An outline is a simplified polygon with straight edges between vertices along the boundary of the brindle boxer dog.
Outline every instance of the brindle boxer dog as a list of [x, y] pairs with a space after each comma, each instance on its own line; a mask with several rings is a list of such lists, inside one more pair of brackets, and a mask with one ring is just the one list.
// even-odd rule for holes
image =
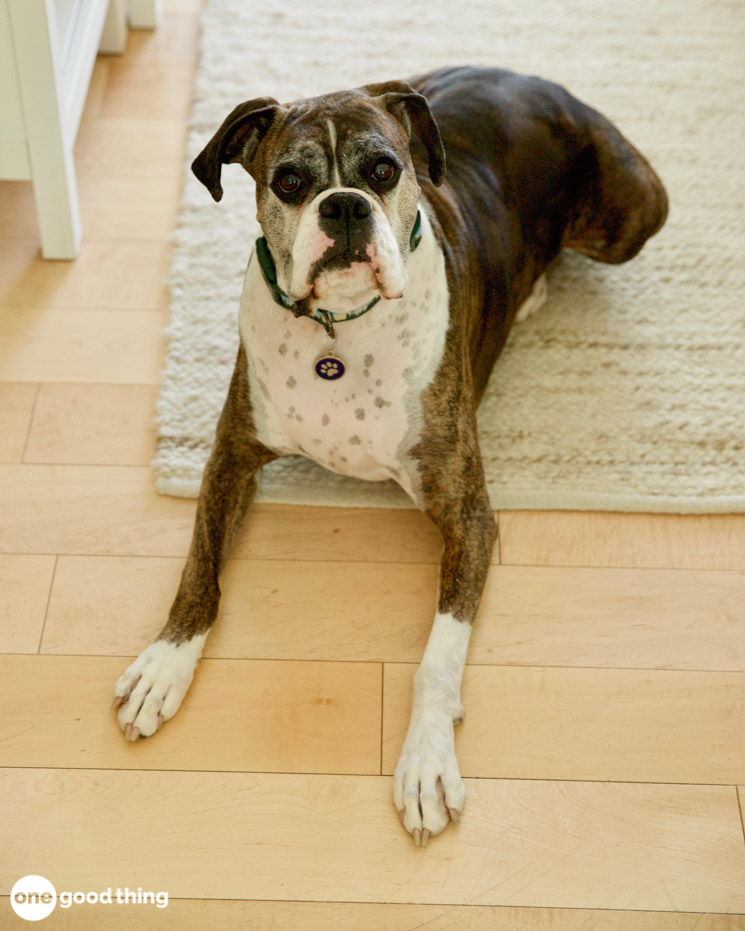
[[663, 185], [646, 160], [604, 117], [553, 83], [496, 69], [461, 67], [435, 71], [407, 82], [390, 81], [283, 105], [268, 97], [245, 102], [232, 110], [192, 167], [217, 201], [221, 199], [221, 165], [238, 161], [255, 179], [259, 221], [264, 232], [249, 261], [239, 316], [241, 343], [230, 387], [202, 484], [190, 554], [165, 628], [115, 684], [119, 723], [129, 740], [153, 735], [179, 708], [218, 610], [219, 576], [253, 494], [259, 469], [281, 455], [302, 454], [337, 472], [370, 480], [395, 479], [441, 530], [444, 542], [435, 620], [415, 681], [411, 722], [394, 778], [394, 799], [404, 826], [420, 845], [460, 818], [466, 796], [454, 751], [453, 726], [464, 718], [459, 692], [466, 652], [497, 532], [480, 458], [475, 411], [517, 311], [545, 293], [543, 273], [562, 248], [569, 247], [601, 262], [618, 263], [631, 259], [663, 224], [668, 206]]

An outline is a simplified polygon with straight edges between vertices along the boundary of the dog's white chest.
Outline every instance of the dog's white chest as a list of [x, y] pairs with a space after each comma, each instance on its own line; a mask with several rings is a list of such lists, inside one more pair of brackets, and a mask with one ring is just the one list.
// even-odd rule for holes
[[255, 259], [249, 262], [239, 319], [241, 335], [247, 354], [252, 405], [258, 440], [280, 454], [302, 454], [337, 472], [372, 481], [394, 478], [417, 500], [417, 478], [407, 453], [418, 440], [421, 428], [421, 393], [431, 381], [441, 360], [448, 323], [448, 293], [443, 257], [427, 219], [423, 214], [423, 236], [419, 248], [408, 259], [408, 284], [403, 299], [392, 301], [382, 300], [364, 316], [337, 324], [334, 351], [347, 367], [343, 377], [329, 382], [315, 374], [315, 360], [327, 354], [332, 344], [321, 325], [307, 318], [295, 318], [272, 300]]

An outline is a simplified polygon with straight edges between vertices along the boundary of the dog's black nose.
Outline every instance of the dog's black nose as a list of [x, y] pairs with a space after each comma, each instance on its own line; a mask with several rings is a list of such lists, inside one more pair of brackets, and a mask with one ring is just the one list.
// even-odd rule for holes
[[371, 207], [366, 198], [353, 192], [344, 191], [331, 194], [321, 202], [318, 209], [321, 216], [329, 220], [338, 221], [347, 223], [351, 220], [363, 220], [371, 215]]

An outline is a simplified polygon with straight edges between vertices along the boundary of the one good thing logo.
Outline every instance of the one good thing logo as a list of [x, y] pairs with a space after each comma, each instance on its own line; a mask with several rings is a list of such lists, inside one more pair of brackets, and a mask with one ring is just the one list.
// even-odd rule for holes
[[127, 888], [108, 888], [99, 892], [62, 891], [58, 894], [51, 882], [44, 877], [32, 874], [19, 879], [12, 888], [10, 898], [11, 907], [19, 917], [31, 921], [38, 921], [47, 917], [58, 903], [60, 908], [67, 909], [74, 905], [96, 904], [109, 905], [154, 905], [160, 909], [168, 906], [168, 892], [154, 892]]
[[10, 898], [11, 905], [16, 914], [20, 917], [30, 921], [37, 921], [47, 917], [54, 910], [57, 899], [56, 890], [50, 881], [39, 875], [32, 874], [19, 879], [12, 888]]

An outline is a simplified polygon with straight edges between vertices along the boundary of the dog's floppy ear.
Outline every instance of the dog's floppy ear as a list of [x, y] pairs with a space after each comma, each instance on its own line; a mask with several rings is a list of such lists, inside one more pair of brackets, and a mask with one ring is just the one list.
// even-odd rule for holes
[[206, 146], [193, 162], [191, 168], [196, 177], [207, 187], [215, 201], [222, 199], [221, 173], [222, 165], [232, 162], [241, 162], [247, 166], [254, 156], [259, 144], [269, 129], [281, 105], [274, 98], [265, 97], [251, 100], [238, 105], [228, 116]]
[[428, 169], [431, 180], [437, 187], [441, 184], [446, 172], [446, 156], [438, 126], [432, 114], [426, 97], [416, 92], [410, 85], [403, 81], [391, 81], [383, 83], [367, 85], [361, 88], [362, 92], [372, 97], [379, 98], [382, 104], [404, 127], [409, 137], [414, 131], [425, 147], [428, 154]]

